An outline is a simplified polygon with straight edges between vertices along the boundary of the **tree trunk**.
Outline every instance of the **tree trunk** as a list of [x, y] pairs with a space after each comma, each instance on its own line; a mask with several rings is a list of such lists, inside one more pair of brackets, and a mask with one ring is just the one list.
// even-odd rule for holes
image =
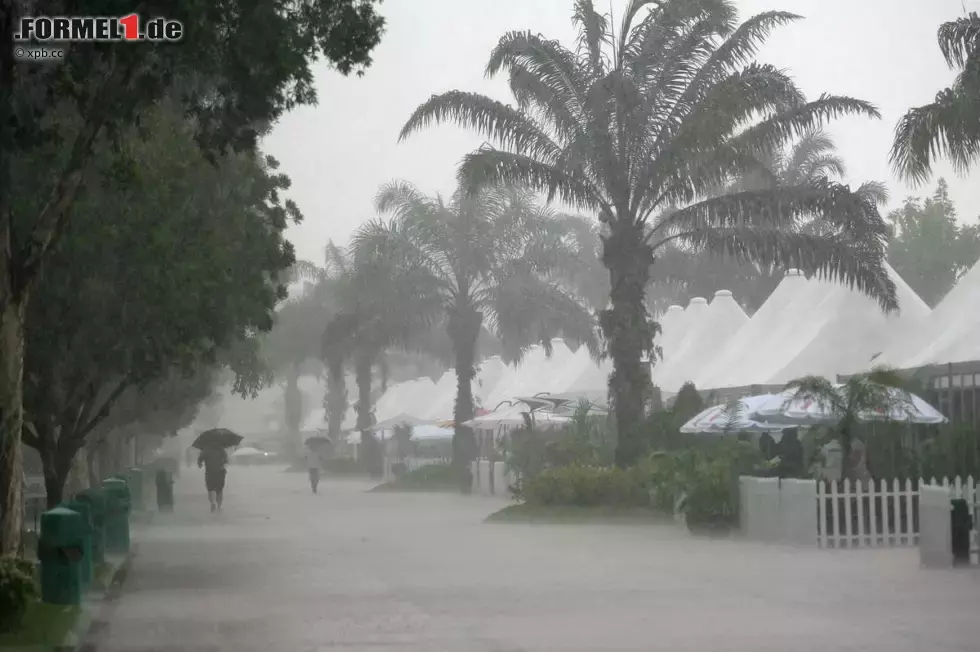
[[23, 405], [24, 318], [25, 303], [15, 301], [8, 292], [10, 279], [1, 271], [0, 278], [6, 280], [8, 288], [0, 287], [0, 300], [5, 305], [0, 317], [0, 555], [13, 554], [19, 549], [24, 507], [23, 494], [23, 458], [21, 438], [23, 423]]
[[11, 277], [16, 264], [12, 238], [12, 207], [10, 203], [12, 175], [12, 156], [16, 126], [13, 109], [15, 65], [13, 40], [16, 3], [5, 0], [0, 0], [0, 555], [13, 555], [19, 551], [23, 517], [23, 458], [21, 449], [24, 332], [24, 318], [27, 301], [26, 293], [19, 296], [15, 284], [18, 280]]
[[853, 474], [853, 467], [851, 463], [851, 459], [853, 452], [853, 443], [851, 433], [851, 429], [849, 425], [843, 425], [839, 430], [839, 437], [842, 457], [841, 464], [841, 476], [840, 480], [851, 479]]
[[347, 396], [343, 360], [332, 357], [327, 360], [328, 379], [327, 377], [328, 390], [326, 404], [328, 428], [328, 435], [334, 444], [338, 442], [341, 435], [343, 421], [346, 415], [347, 407]]
[[615, 456], [617, 466], [624, 468], [634, 464], [645, 451], [645, 439], [642, 429], [644, 414], [644, 403], [650, 387], [650, 371], [641, 358], [653, 347], [653, 327], [647, 316], [644, 297], [653, 257], [651, 248], [643, 242], [643, 230], [631, 224], [616, 226], [610, 236], [603, 238], [603, 263], [609, 271], [611, 284], [610, 300], [612, 307], [600, 312], [600, 322], [613, 364], [613, 371], [609, 380], [610, 399], [615, 416], [618, 440]]
[[474, 402], [472, 390], [472, 381], [476, 374], [475, 364], [477, 352], [477, 343], [483, 316], [469, 305], [455, 309], [450, 313], [448, 328], [455, 355], [455, 370], [457, 381], [457, 395], [454, 407], [453, 462], [459, 475], [461, 491], [468, 493], [472, 487], [470, 464], [478, 456], [475, 435], [471, 427], [460, 425], [474, 418]]
[[93, 442], [89, 442], [85, 448], [85, 461], [89, 487], [97, 487], [99, 484], [99, 477], [100, 475], [98, 461], [98, 451], [100, 444]]
[[371, 474], [377, 476], [383, 474], [383, 463], [381, 447], [375, 436], [369, 429], [374, 423], [372, 412], [371, 392], [373, 361], [370, 355], [360, 355], [355, 365], [355, 377], [358, 390], [358, 399], [356, 405], [357, 420], [356, 427], [360, 432], [361, 438], [361, 457], [365, 469]]

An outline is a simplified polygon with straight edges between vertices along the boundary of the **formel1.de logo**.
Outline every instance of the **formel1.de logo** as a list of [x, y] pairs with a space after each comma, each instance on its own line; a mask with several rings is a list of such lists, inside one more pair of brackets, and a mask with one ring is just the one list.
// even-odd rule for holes
[[178, 41], [185, 35], [182, 22], [161, 17], [145, 19], [136, 13], [123, 16], [33, 16], [23, 17], [19, 20], [15, 37], [16, 41], [27, 41], [40, 43], [51, 42], [171, 42]]

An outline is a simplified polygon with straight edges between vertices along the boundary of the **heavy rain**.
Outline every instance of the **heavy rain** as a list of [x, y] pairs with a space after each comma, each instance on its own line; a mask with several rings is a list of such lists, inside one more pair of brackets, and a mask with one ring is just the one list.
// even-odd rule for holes
[[976, 0], [496, 0], [346, 0], [118, 1], [0, 0], [0, 651], [536, 650], [761, 650], [976, 651], [980, 644], [980, 244], [980, 3]]

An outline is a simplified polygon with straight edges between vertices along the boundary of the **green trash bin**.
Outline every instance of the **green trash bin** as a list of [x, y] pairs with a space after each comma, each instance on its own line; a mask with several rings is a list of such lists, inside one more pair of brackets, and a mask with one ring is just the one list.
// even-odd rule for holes
[[94, 528], [92, 522], [92, 509], [89, 503], [76, 499], [68, 501], [64, 501], [60, 506], [71, 510], [79, 514], [82, 518], [82, 525], [84, 537], [82, 550], [83, 556], [81, 562], [82, 580], [83, 588], [87, 589], [91, 585], [94, 574], [94, 562], [92, 548], [92, 541]]
[[144, 508], [144, 474], [141, 468], [130, 468], [124, 475], [124, 479], [126, 480], [130, 495], [131, 511], [142, 511]]
[[128, 554], [130, 547], [130, 515], [131, 507], [129, 490], [124, 480], [117, 478], [109, 478], [104, 481], [102, 486], [106, 497], [105, 537], [105, 549], [107, 554]]
[[86, 503], [90, 506], [92, 525], [92, 543], [91, 547], [93, 568], [105, 562], [105, 531], [106, 499], [104, 491], [98, 488], [90, 488], [77, 493], [75, 500]]
[[158, 508], [161, 512], [168, 512], [173, 511], [174, 503], [174, 494], [173, 490], [174, 480], [170, 471], [166, 469], [159, 469], [156, 473], [156, 497]]
[[82, 516], [77, 512], [61, 506], [42, 513], [41, 518], [41, 530], [38, 542], [37, 554], [41, 568], [40, 577], [42, 600], [47, 603], [59, 605], [80, 605], [83, 589], [82, 570], [84, 527]]

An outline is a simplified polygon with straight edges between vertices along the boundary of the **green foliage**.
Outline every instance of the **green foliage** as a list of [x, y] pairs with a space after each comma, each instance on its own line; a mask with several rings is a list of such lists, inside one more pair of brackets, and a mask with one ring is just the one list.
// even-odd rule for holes
[[889, 213], [888, 218], [892, 224], [893, 233], [888, 250], [889, 261], [898, 273], [930, 307], [934, 307], [963, 275], [980, 259], [980, 228], [976, 225], [962, 225], [958, 223], [955, 208], [949, 196], [948, 186], [944, 179], [940, 179], [934, 194], [926, 198], [908, 198], [902, 207]]
[[[26, 443], [57, 459], [58, 475], [66, 473], [72, 456], [118, 401], [125, 399], [115, 422], [118, 427], [138, 420], [165, 431], [186, 422], [209, 391], [210, 370], [237, 348], [247, 361], [247, 343], [253, 334], [269, 329], [281, 289], [271, 281], [293, 262], [292, 246], [283, 238], [287, 225], [301, 217], [295, 206], [281, 197], [290, 180], [276, 172], [276, 161], [251, 154], [229, 154], [209, 162], [194, 141], [194, 129], [174, 103], [164, 102], [142, 116], [149, 133], [121, 132], [117, 144], [99, 141], [92, 164], [104, 181], [85, 185], [85, 193], [75, 203], [63, 238], [46, 263], [46, 281], [38, 287], [30, 303], [23, 401], [34, 430], [25, 434]], [[15, 208], [34, 203], [44, 159], [26, 158], [17, 173]], [[123, 157], [129, 162], [130, 174], [123, 180], [113, 180], [106, 172]]]
[[525, 428], [521, 428], [511, 432], [504, 444], [506, 465], [517, 477], [515, 484], [509, 488], [514, 497], [519, 500], [523, 499], [525, 485], [546, 469], [576, 464], [606, 466], [612, 463], [615, 449], [615, 438], [605, 417], [587, 416], [591, 405], [584, 400], [577, 408], [570, 422], [561, 428], [541, 431]]
[[403, 459], [413, 453], [415, 448], [414, 444], [411, 439], [413, 432], [412, 426], [408, 424], [399, 424], [394, 426], [392, 438], [396, 445], [399, 459]]
[[26, 613], [29, 603], [39, 597], [34, 577], [34, 564], [29, 561], [13, 557], [0, 557], [0, 632], [8, 632], [19, 627]]
[[628, 507], [641, 507], [649, 504], [649, 497], [640, 475], [635, 469], [625, 470], [615, 467], [589, 466], [575, 464], [568, 466], [558, 467], [544, 470], [524, 485], [524, 498], [528, 504], [539, 505], [572, 505], [584, 507], [603, 506]]
[[971, 475], [976, 479], [980, 478], [980, 431], [974, 426], [967, 424], [958, 424], [941, 428], [938, 434], [924, 444], [921, 456], [921, 477], [928, 478], [959, 477], [964, 478]]

